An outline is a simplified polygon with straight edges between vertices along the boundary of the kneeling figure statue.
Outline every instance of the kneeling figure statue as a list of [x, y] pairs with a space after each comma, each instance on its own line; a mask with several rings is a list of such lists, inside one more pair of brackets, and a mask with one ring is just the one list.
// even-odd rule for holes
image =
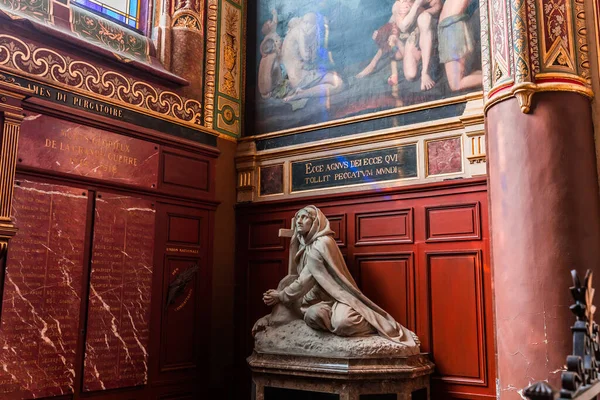
[[[292, 222], [293, 234], [291, 240], [289, 274], [280, 283], [278, 288], [268, 290], [263, 296], [264, 303], [274, 307], [271, 313], [257, 321], [252, 331], [258, 345], [260, 332], [270, 330], [293, 322], [297, 330], [307, 330], [299, 325], [303, 320], [306, 325], [316, 331], [327, 332], [340, 337], [363, 337], [377, 334], [386, 339], [390, 346], [404, 348], [404, 354], [417, 354], [419, 350], [418, 340], [413, 333], [401, 325], [391, 316], [362, 293], [350, 273], [333, 236], [329, 221], [316, 206], [307, 206], [297, 212]], [[328, 335], [317, 334], [322, 339]], [[290, 335], [295, 335], [294, 331], [289, 331]], [[297, 335], [307, 334], [298, 331]]]

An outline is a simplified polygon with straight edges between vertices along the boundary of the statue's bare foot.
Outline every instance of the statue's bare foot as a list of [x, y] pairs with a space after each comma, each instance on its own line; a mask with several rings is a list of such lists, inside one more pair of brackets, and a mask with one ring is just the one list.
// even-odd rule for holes
[[421, 89], [422, 91], [426, 91], [431, 89], [435, 86], [435, 82], [428, 74], [424, 73], [423, 73], [421, 77]]

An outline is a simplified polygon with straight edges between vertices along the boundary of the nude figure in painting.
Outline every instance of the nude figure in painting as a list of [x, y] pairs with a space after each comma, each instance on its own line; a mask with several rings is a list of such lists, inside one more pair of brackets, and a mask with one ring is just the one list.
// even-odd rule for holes
[[[392, 16], [389, 23], [373, 33], [373, 38], [380, 49], [366, 68], [357, 75], [359, 79], [373, 72], [377, 63], [383, 54], [392, 52], [394, 60], [403, 60], [403, 70], [405, 78], [410, 81], [416, 79], [418, 75], [418, 63], [422, 60], [421, 79], [421, 90], [429, 90], [436, 84], [429, 74], [429, 69], [433, 46], [433, 36], [435, 17], [441, 10], [441, 0], [397, 0], [392, 7]], [[387, 82], [391, 85], [397, 85], [397, 71], [392, 70], [392, 74]]]
[[439, 53], [440, 62], [445, 64], [445, 69], [449, 85], [452, 91], [457, 91], [480, 86], [482, 83], [482, 70], [475, 71], [465, 77], [465, 62], [467, 58], [474, 50], [474, 44], [472, 34], [469, 29], [467, 22], [468, 16], [465, 12], [471, 0], [446, 0], [440, 14], [440, 21], [438, 25]]
[[282, 42], [281, 38], [277, 33], [278, 16], [276, 10], [272, 10], [272, 19], [264, 23], [262, 30], [264, 38], [260, 45], [261, 58], [258, 71], [258, 88], [260, 93], [263, 98], [273, 97], [275, 90], [280, 87], [283, 79], [280, 64], [280, 57]]
[[282, 99], [285, 101], [290, 101], [313, 97], [325, 97], [339, 92], [343, 87], [343, 82], [340, 76], [335, 72], [321, 67], [317, 65], [318, 37], [317, 14], [309, 13], [299, 19], [293, 18], [288, 24], [288, 31], [283, 41], [281, 55], [281, 60], [287, 73], [292, 92]]

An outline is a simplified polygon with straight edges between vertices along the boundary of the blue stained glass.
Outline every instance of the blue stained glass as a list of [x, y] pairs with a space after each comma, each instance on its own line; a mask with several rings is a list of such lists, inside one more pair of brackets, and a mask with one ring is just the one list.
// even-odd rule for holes
[[138, 16], [138, 10], [139, 0], [129, 0], [129, 12], [118, 12], [108, 8], [107, 6], [100, 1], [92, 0], [75, 0], [76, 3], [83, 5], [87, 8], [98, 12], [108, 16], [111, 18], [134, 28], [138, 28], [138, 24], [137, 20]]
[[120, 16], [121, 18], [121, 15], [111, 10], [105, 9], [103, 12], [109, 16], [113, 18], [119, 19]]
[[136, 0], [130, 0], [129, 11], [129, 15], [134, 18], [138, 17], [137, 16], [137, 11], [138, 1]]

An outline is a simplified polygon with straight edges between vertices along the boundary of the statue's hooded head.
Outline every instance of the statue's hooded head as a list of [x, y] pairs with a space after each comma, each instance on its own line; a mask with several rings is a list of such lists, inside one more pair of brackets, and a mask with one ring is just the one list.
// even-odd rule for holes
[[[294, 220], [294, 224], [295, 234], [302, 245], [306, 246], [310, 244], [319, 237], [326, 235], [332, 235], [335, 233], [330, 229], [330, 225], [328, 220], [322, 212], [317, 207], [310, 205], [303, 208], [296, 213]], [[309, 226], [303, 225], [304, 223], [310, 224]]]

